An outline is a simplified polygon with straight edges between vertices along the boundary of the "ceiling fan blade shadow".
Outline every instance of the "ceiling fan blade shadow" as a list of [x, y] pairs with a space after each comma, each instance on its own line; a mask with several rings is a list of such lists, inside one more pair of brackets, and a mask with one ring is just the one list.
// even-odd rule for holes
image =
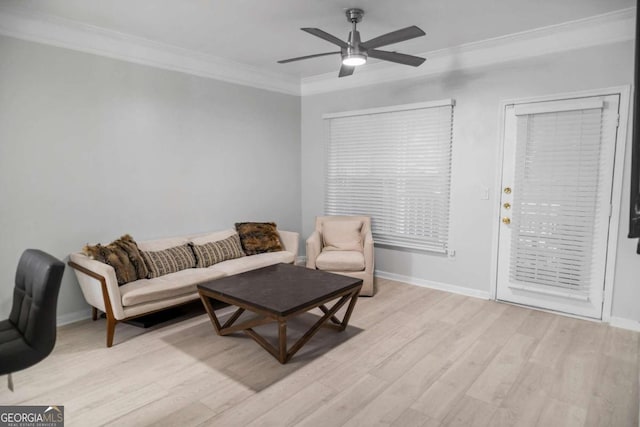
[[340, 69], [339, 72], [339, 77], [343, 77], [352, 75], [355, 69], [355, 67], [353, 66], [347, 66], [343, 64]]
[[411, 26], [388, 33], [374, 38], [360, 44], [360, 47], [367, 49], [372, 49], [404, 41], [423, 36], [426, 34], [423, 30], [416, 26]]
[[317, 28], [301, 28], [301, 30], [320, 38], [321, 38], [342, 48], [346, 49], [348, 46], [346, 42], [324, 31]]
[[368, 51], [368, 56], [374, 58], [416, 67], [420, 65], [425, 62], [425, 58], [405, 54], [394, 52], [384, 51], [372, 49]]
[[283, 64], [295, 61], [303, 60], [313, 58], [331, 55], [338, 54], [342, 53], [339, 51], [337, 52], [329, 52], [317, 54], [314, 54], [305, 56], [286, 59], [277, 61], [278, 63]]

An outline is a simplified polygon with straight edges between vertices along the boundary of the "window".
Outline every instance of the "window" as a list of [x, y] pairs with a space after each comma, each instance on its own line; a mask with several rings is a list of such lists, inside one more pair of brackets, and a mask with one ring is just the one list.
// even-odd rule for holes
[[453, 100], [441, 101], [326, 115], [323, 117], [330, 120], [330, 137], [326, 177], [326, 189], [325, 212], [331, 215], [367, 215], [372, 217], [372, 232], [377, 243], [393, 246], [440, 252], [446, 252], [448, 244], [452, 138]]

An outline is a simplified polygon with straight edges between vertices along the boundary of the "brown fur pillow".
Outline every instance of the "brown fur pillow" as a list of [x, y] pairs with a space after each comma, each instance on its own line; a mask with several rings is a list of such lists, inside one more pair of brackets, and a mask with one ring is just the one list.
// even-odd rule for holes
[[119, 286], [138, 279], [147, 277], [148, 271], [146, 266], [135, 241], [129, 234], [123, 236], [119, 239], [105, 246], [98, 244], [93, 246], [87, 245], [83, 248], [83, 252], [89, 257], [112, 266], [115, 271]]
[[265, 223], [249, 222], [243, 223], [236, 223], [235, 226], [240, 238], [243, 249], [246, 255], [253, 255], [262, 253], [282, 251], [283, 247], [278, 233], [276, 224], [272, 222]]

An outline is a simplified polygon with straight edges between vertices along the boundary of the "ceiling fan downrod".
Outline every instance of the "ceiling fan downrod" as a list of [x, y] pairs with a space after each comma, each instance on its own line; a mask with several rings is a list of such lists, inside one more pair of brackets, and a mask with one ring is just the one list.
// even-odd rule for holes
[[361, 39], [356, 27], [357, 23], [361, 22], [364, 15], [364, 10], [357, 8], [350, 8], [352, 9], [347, 9], [345, 13], [348, 21], [352, 23], [352, 30], [349, 34], [348, 45], [342, 56], [343, 58], [343, 64], [353, 66], [361, 65], [367, 62], [367, 54], [366, 50], [360, 48]]

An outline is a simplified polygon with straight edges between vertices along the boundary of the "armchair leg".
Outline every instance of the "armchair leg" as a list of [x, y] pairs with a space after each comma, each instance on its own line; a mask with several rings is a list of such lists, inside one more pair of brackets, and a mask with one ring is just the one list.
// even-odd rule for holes
[[9, 390], [13, 392], [14, 390], [14, 386], [13, 382], [12, 375], [13, 374], [9, 373], [7, 383]]
[[107, 334], [106, 341], [107, 347], [112, 347], [113, 343], [114, 335], [115, 331], [115, 327], [117, 323], [117, 320], [111, 317], [107, 313]]
[[98, 316], [98, 311], [96, 307], [92, 307], [92, 320], [95, 321], [97, 320]]

